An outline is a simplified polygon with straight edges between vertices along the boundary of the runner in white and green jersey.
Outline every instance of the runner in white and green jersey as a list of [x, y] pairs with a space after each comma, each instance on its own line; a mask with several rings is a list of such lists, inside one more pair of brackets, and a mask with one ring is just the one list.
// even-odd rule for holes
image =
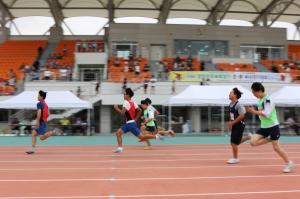
[[256, 133], [257, 134], [252, 137], [250, 142], [252, 146], [257, 146], [265, 144], [272, 142], [273, 148], [275, 152], [277, 152], [280, 157], [284, 160], [286, 164], [282, 172], [288, 173], [292, 171], [294, 165], [292, 161], [290, 161], [286, 153], [282, 147], [279, 142], [280, 134], [279, 123], [277, 118], [277, 114], [276, 110], [275, 105], [268, 95], [265, 93], [265, 89], [263, 85], [258, 82], [254, 82], [251, 87], [253, 95], [259, 99], [257, 106], [259, 110], [256, 110], [252, 107], [247, 107], [247, 112], [258, 115], [261, 123], [260, 128]]
[[[163, 136], [168, 134], [173, 136], [176, 134], [172, 131], [158, 130], [157, 129], [155, 121], [155, 113], [151, 107], [150, 107], [148, 102], [146, 100], [142, 100], [141, 102], [141, 106], [143, 111], [142, 115], [142, 119], [143, 121], [141, 125], [141, 130], [149, 132], [153, 134], [158, 134]], [[151, 144], [149, 140], [146, 141], [146, 146], [143, 148], [146, 150], [151, 150]]]

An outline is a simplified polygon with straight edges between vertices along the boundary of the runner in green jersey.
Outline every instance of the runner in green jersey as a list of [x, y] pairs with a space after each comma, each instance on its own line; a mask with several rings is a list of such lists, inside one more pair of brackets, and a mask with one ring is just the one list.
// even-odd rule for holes
[[254, 82], [251, 87], [253, 95], [259, 99], [257, 106], [258, 110], [256, 110], [252, 107], [247, 107], [247, 112], [251, 113], [255, 115], [258, 115], [261, 123], [260, 128], [252, 138], [250, 142], [252, 146], [257, 146], [269, 143], [270, 142], [272, 143], [274, 151], [284, 160], [286, 164], [284, 167], [283, 172], [288, 173], [292, 171], [294, 165], [292, 161], [290, 161], [286, 153], [282, 147], [279, 142], [280, 134], [279, 123], [277, 117], [276, 109], [274, 104], [270, 98], [265, 92], [264, 86], [258, 82]]
[[[154, 110], [150, 107], [148, 102], [146, 100], [142, 100], [141, 103], [142, 111], [143, 109], [142, 115], [142, 119], [143, 121], [141, 125], [141, 130], [149, 132], [153, 134], [158, 134], [164, 136], [164, 135], [168, 135], [175, 136], [175, 132], [171, 130], [168, 131], [164, 130], [157, 130], [155, 120], [155, 115]], [[146, 150], [151, 150], [151, 144], [149, 140], [147, 140], [146, 142], [145, 140], [146, 146], [143, 148]]]

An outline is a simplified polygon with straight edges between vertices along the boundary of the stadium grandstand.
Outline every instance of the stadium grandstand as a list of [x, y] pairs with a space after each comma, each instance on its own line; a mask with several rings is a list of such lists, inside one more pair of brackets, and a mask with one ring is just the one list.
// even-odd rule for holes
[[[101, 144], [111, 144], [115, 134], [124, 122], [115, 110], [115, 105], [124, 103], [123, 95], [128, 87], [134, 91], [134, 101], [139, 104], [146, 98], [150, 98], [158, 111], [156, 117], [157, 126], [177, 132], [177, 138], [190, 139], [192, 144], [201, 137], [222, 139], [227, 144], [230, 130], [227, 125], [229, 118], [229, 92], [236, 86], [244, 91], [245, 105], [254, 105], [257, 100], [251, 93], [252, 82], [262, 82], [267, 92], [275, 101], [281, 134], [299, 142], [300, 116], [300, 0], [0, 0], [0, 135], [18, 139], [18, 145], [26, 145], [36, 125], [36, 106], [38, 93], [41, 89], [49, 94], [46, 100], [49, 104], [50, 115], [48, 119], [48, 128], [56, 132], [64, 143], [71, 143], [68, 138], [76, 140], [78, 146], [100, 144], [92, 138], [99, 138]], [[246, 133], [255, 133], [260, 124], [257, 115], [245, 114]], [[20, 192], [7, 191], [8, 195], [0, 190], [0, 198], [25, 196]], [[300, 186], [288, 192], [299, 198]], [[144, 193], [136, 194], [136, 198], [148, 198]], [[210, 191], [205, 191], [204, 195], [196, 194], [195, 198], [202, 198]], [[27, 193], [32, 198], [42, 195]], [[89, 193], [85, 192], [84, 198], [91, 198]], [[67, 198], [75, 198], [79, 195], [74, 194]], [[53, 140], [55, 146], [61, 140]], [[224, 199], [226, 194], [220, 194], [220, 198]], [[51, 196], [43, 192], [44, 198]], [[148, 197], [156, 197], [154, 193]], [[176, 144], [182, 144], [179, 139]]]

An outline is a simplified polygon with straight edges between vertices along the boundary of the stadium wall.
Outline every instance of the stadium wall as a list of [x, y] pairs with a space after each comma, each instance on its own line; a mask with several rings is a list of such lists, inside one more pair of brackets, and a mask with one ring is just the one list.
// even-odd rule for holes
[[[166, 55], [170, 57], [174, 55], [174, 39], [197, 40], [217, 40], [228, 41], [229, 53], [229, 57], [236, 58], [240, 57], [240, 45], [261, 45], [284, 46], [287, 50], [286, 29], [282, 28], [254, 27], [219, 26], [187, 25], [141, 24], [110, 24], [109, 28], [106, 29], [109, 43], [109, 48], [112, 49], [112, 42], [137, 42], [140, 46], [138, 52], [144, 57], [150, 58], [150, 49], [151, 45], [156, 45], [161, 44], [166, 46]], [[112, 55], [112, 51], [110, 49], [110, 55]]]

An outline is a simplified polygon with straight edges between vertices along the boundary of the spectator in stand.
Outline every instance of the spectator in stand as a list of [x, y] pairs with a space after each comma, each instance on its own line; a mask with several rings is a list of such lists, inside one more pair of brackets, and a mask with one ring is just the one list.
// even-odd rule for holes
[[114, 64], [113, 65], [117, 67], [121, 66], [120, 65], [120, 61], [118, 57], [117, 56], [114, 60]]
[[38, 71], [39, 71], [40, 67], [40, 62], [37, 60], [33, 63], [32, 68], [33, 66], [33, 70]]
[[8, 85], [14, 87], [12, 88], [16, 88], [16, 84], [17, 80], [16, 73], [11, 69], [10, 68], [8, 75], [9, 79], [8, 80]]
[[124, 78], [123, 83], [122, 89], [122, 93], [124, 93], [125, 89], [126, 91], [127, 85], [127, 78]]
[[277, 73], [279, 72], [275, 64], [273, 63], [275, 62], [272, 62], [271, 69], [272, 72]]
[[52, 78], [52, 72], [47, 68], [44, 72], [44, 79], [47, 80], [51, 80]]
[[146, 72], [150, 71], [150, 67], [147, 63], [144, 67], [144, 72]]
[[73, 77], [72, 78], [73, 72], [73, 68], [70, 66], [66, 66], [67, 70], [67, 73], [68, 81], [72, 81]]
[[40, 46], [38, 49], [38, 55], [37, 59], [40, 59], [43, 53], [43, 47]]
[[96, 84], [95, 89], [96, 95], [98, 95], [99, 94], [100, 82], [99, 80]]
[[68, 72], [67, 68], [63, 67], [59, 70], [60, 74], [60, 80], [67, 80], [68, 76]]
[[157, 81], [157, 80], [153, 74], [152, 77], [150, 80], [151, 89], [151, 93], [154, 94], [155, 92], [155, 84]]
[[87, 42], [83, 42], [82, 45], [82, 52], [87, 52], [88, 50], [88, 43]]
[[124, 68], [124, 72], [127, 72], [125, 73], [129, 72], [129, 68], [128, 65], [125, 65]]
[[149, 81], [147, 78], [144, 80], [144, 94], [147, 94]]
[[77, 88], [77, 97], [79, 97], [80, 99], [81, 95], [81, 87], [79, 85]]
[[140, 67], [138, 63], [136, 66], [135, 64], [135, 73], [137, 77], [139, 76], [141, 71], [140, 72]]
[[173, 80], [172, 83], [171, 94], [175, 94], [176, 92], [176, 80]]
[[200, 66], [200, 71], [204, 71], [205, 69], [205, 62], [203, 61], [201, 61]]
[[67, 56], [68, 52], [67, 45], [64, 45], [63, 54], [63, 56]]
[[178, 55], [177, 56], [174, 61], [174, 62], [179, 64], [179, 62], [180, 64], [182, 60], [181, 59]]

